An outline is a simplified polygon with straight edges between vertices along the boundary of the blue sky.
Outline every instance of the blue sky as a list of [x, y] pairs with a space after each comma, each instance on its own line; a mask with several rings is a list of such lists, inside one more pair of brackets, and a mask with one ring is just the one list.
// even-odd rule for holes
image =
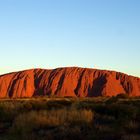
[[0, 0], [0, 53], [0, 74], [20, 70], [34, 68], [53, 68], [67, 66], [72, 66], [89, 67], [93, 68], [114, 70], [119, 71], [133, 75], [140, 76], [140, 7], [140, 0]]

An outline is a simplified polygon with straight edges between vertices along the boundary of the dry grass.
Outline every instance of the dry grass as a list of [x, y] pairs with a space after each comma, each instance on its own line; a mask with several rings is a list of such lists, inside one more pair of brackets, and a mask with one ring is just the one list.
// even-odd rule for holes
[[137, 132], [135, 131], [139, 130], [139, 123], [133, 120], [130, 120], [130, 121], [126, 123], [124, 127], [126, 131], [131, 132]]
[[140, 135], [134, 134], [129, 134], [131, 135], [127, 134], [129, 135], [124, 135], [122, 138], [122, 140], [140, 140]]
[[38, 130], [43, 129], [45, 129], [55, 127], [64, 126], [89, 124], [93, 121], [93, 112], [89, 110], [85, 110], [68, 109], [70, 110], [65, 109], [61, 109], [59, 110], [55, 110], [45, 111], [47, 110], [41, 111], [30, 111], [32, 112], [22, 114], [18, 116], [15, 120], [11, 129], [12, 132], [17, 133], [28, 133], [33, 131], [37, 128]]
[[140, 117], [139, 119], [140, 113], [140, 98], [136, 99], [130, 98], [123, 99], [119, 97], [115, 98], [105, 98], [100, 97], [96, 98], [36, 98], [28, 99], [4, 100], [0, 100], [0, 139], [5, 140], [14, 140], [18, 139], [23, 140], [21, 139], [32, 140], [42, 140], [46, 139], [51, 140], [66, 140], [77, 139], [81, 140], [86, 139], [86, 140], [95, 139], [95, 140], [102, 139], [111, 139], [118, 140], [116, 139], [125, 140], [140, 140]]

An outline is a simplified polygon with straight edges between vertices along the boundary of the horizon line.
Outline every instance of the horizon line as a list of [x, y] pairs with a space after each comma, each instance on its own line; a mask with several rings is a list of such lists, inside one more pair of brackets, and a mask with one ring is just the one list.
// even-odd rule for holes
[[40, 70], [38, 69], [43, 70], [52, 70], [59, 69], [72, 68], [87, 69], [97, 70], [102, 71], [106, 71], [120, 73], [130, 76], [137, 77], [135, 78], [140, 78], [140, 77], [132, 74], [129, 74], [125, 72], [119, 71], [112, 69], [107, 69], [99, 68], [89, 67], [75, 66], [61, 66], [63, 67], [59, 66], [61, 67], [49, 68], [37, 67], [27, 68], [19, 70], [11, 71], [4, 73], [0, 74], [0, 77], [8, 74], [16, 73], [25, 71], [36, 70]]

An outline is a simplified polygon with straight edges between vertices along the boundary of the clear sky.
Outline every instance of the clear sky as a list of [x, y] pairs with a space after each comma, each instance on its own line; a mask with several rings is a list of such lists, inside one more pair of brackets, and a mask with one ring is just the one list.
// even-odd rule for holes
[[93, 68], [114, 70], [119, 71], [140, 77], [140, 0], [0, 0], [0, 74], [15, 71], [32, 68], [53, 68], [65, 66], [76, 66]]

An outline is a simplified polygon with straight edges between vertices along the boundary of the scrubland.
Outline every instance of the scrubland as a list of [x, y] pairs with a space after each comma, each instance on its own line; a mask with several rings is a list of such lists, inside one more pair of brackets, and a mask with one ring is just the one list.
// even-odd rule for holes
[[107, 97], [85, 98], [56, 98], [40, 97], [28, 99], [29, 98], [21, 99], [0, 99], [0, 140], [62, 140], [115, 140], [140, 140], [140, 98], [138, 97], [133, 98], [129, 97], [121, 96], [116, 97]]

